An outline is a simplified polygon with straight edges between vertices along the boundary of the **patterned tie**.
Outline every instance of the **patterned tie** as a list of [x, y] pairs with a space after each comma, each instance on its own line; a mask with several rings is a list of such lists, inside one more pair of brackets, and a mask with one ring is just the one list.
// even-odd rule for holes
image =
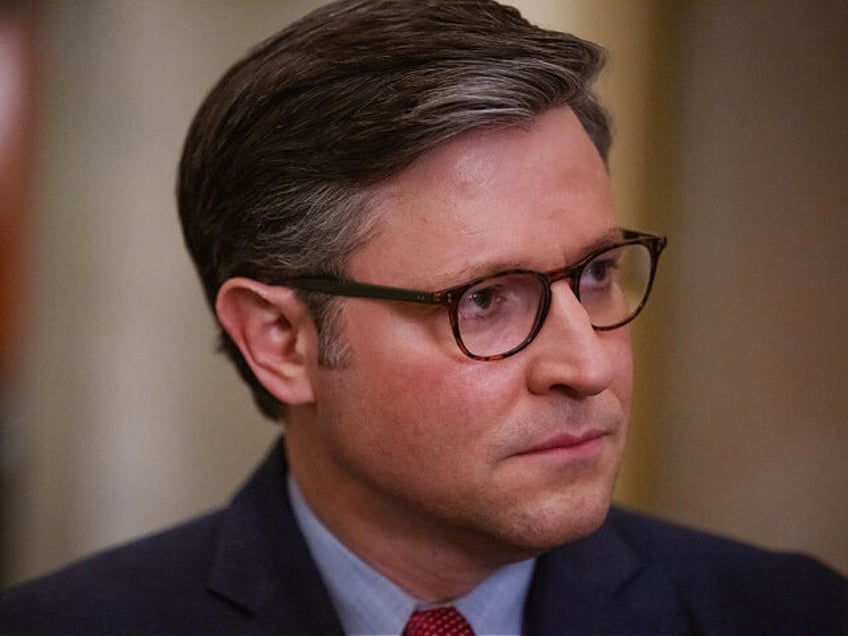
[[404, 629], [402, 636], [475, 636], [474, 632], [470, 625], [460, 612], [453, 607], [443, 607], [439, 608], [421, 611], [414, 611]]

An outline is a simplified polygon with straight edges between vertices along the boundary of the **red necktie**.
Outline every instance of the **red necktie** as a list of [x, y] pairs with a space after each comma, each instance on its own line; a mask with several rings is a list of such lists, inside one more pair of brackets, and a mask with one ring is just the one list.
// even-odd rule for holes
[[474, 632], [470, 625], [460, 612], [453, 607], [443, 607], [434, 609], [413, 612], [401, 636], [475, 636]]

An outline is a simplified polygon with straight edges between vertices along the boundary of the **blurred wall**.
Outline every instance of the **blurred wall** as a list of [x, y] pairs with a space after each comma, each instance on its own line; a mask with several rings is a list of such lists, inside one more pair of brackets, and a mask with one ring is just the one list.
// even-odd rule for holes
[[[626, 2], [607, 0], [526, 0], [517, 4], [531, 19], [599, 40], [612, 51], [612, 61], [601, 87], [616, 117], [618, 133], [612, 167], [617, 200], [624, 222], [671, 235], [653, 302], [636, 328], [639, 383], [631, 452], [618, 497], [633, 505], [759, 543], [814, 552], [848, 571], [846, 477], [848, 394], [845, 390], [846, 341], [845, 268], [846, 188], [838, 169], [846, 164], [845, 128], [829, 124], [845, 110], [845, 46], [836, 29], [846, 18], [842, 3]], [[42, 5], [45, 52], [43, 145], [29, 333], [16, 426], [7, 430], [12, 493], [8, 580], [16, 580], [226, 501], [278, 430], [255, 413], [246, 390], [214, 347], [213, 327], [179, 233], [172, 191], [176, 165], [188, 121], [208, 88], [246, 48], [319, 2], [115, 1], [63, 2]]]
[[42, 4], [45, 79], [41, 183], [28, 330], [31, 334], [16, 412], [18, 425], [6, 432], [12, 504], [7, 520], [13, 543], [4, 549], [11, 581], [48, 569], [91, 550], [151, 530], [225, 501], [278, 431], [259, 416], [233, 370], [215, 352], [214, 327], [180, 235], [173, 194], [176, 166], [189, 120], [214, 81], [249, 46], [308, 9], [310, 2], [95, 2], [58, 1]]
[[652, 458], [650, 508], [669, 516], [772, 546], [813, 551], [848, 572], [848, 223], [848, 127], [844, 124], [848, 105], [848, 4], [839, 0], [747, 2], [718, 0], [687, 3], [661, 57], [678, 56], [679, 72], [672, 101], [677, 120], [656, 121], [656, 134], [666, 139], [669, 124], [677, 133], [660, 174], [668, 184], [655, 200], [664, 213], [664, 228], [672, 237], [652, 315], [658, 374], [654, 415], [659, 429]]

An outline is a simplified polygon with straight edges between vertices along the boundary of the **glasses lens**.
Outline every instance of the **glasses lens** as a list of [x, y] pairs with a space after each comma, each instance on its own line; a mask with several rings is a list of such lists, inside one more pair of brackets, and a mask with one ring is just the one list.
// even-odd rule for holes
[[469, 288], [461, 297], [457, 306], [457, 322], [461, 340], [471, 354], [482, 357], [499, 355], [509, 352], [522, 344], [530, 334], [537, 320], [544, 294], [544, 282], [532, 274], [516, 273], [489, 278]]
[[579, 300], [586, 310], [593, 326], [599, 329], [610, 329], [629, 321], [640, 311], [646, 297], [650, 285], [652, 265], [652, 255], [650, 249], [644, 244], [631, 244], [610, 249], [600, 254], [587, 264], [583, 270], [579, 283]]

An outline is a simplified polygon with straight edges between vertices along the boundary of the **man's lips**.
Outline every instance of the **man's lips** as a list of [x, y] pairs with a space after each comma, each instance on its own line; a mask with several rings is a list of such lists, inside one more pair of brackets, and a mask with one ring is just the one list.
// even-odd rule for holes
[[567, 433], [556, 435], [517, 453], [518, 456], [548, 453], [561, 451], [576, 453], [592, 452], [600, 443], [609, 433], [605, 431], [593, 431], [595, 430], [577, 434], [571, 434]]

